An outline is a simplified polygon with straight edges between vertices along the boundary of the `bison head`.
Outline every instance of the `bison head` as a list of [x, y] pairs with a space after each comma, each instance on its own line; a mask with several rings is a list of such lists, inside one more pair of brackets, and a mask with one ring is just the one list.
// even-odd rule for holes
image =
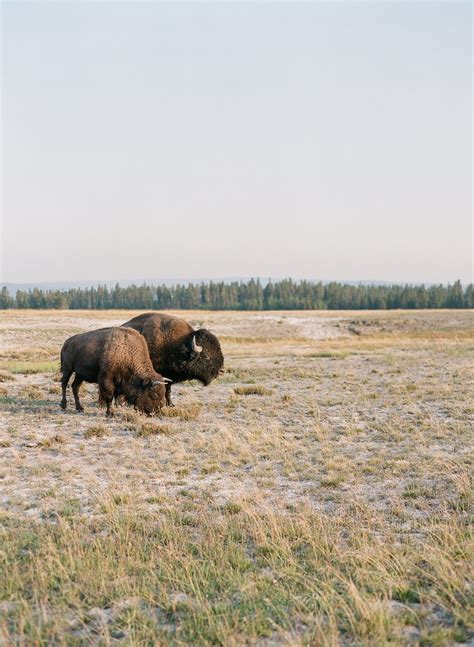
[[143, 380], [136, 390], [133, 400], [133, 403], [136, 408], [148, 415], [155, 413], [159, 413], [166, 404], [165, 391], [165, 387], [166, 381], [171, 381], [166, 378], [162, 378], [161, 376], [157, 376], [157, 379], [147, 379]]
[[224, 372], [223, 366], [224, 360], [219, 341], [216, 336], [206, 329], [201, 329], [194, 332], [187, 338], [182, 347], [182, 363], [184, 371], [188, 374], [188, 379], [196, 379], [206, 386], [220, 374]]

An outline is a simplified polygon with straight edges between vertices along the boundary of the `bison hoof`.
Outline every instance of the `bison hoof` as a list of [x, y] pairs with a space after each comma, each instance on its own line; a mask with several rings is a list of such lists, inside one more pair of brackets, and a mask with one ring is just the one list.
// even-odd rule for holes
[[166, 406], [169, 407], [175, 407], [174, 403], [170, 400], [171, 401], [167, 402]]
[[67, 406], [65, 402], [61, 402], [60, 404], [60, 408], [63, 410], [66, 410], [66, 406]]
[[84, 412], [84, 408], [82, 407], [76, 407], [76, 409], [78, 413], [82, 413]]

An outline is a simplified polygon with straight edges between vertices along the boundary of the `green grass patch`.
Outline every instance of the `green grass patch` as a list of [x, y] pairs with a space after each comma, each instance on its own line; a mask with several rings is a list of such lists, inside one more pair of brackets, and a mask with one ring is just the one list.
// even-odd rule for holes
[[16, 403], [16, 399], [14, 397], [2, 394], [1, 396], [0, 394], [0, 405], [9, 405], [14, 404]]
[[49, 373], [56, 373], [59, 369], [59, 361], [39, 361], [35, 362], [25, 361], [21, 362], [15, 361], [2, 361], [0, 364], [0, 370], [5, 371], [9, 371], [14, 374], [26, 374]]

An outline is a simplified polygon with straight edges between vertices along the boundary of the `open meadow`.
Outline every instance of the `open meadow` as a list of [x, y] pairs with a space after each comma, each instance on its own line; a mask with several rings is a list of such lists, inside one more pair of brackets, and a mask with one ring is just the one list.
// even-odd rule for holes
[[165, 409], [160, 417], [147, 418], [126, 406], [118, 407], [112, 420], [97, 405], [97, 385], [83, 386], [84, 414], [76, 413], [70, 388], [68, 411], [60, 411], [59, 350], [71, 334], [123, 322], [138, 313], [129, 311], [0, 311], [0, 645], [257, 645], [263, 647], [307, 645], [472, 645], [472, 556], [469, 532], [470, 474], [472, 468], [474, 311], [266, 312], [178, 312], [196, 328], [207, 327], [221, 339], [226, 373], [207, 387], [190, 381], [172, 388], [175, 408]]

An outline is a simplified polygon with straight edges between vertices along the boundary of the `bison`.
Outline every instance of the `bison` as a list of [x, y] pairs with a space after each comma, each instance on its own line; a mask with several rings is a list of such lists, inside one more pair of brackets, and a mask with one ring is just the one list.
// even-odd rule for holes
[[[147, 343], [153, 365], [156, 371], [168, 378], [173, 382], [181, 382], [196, 379], [206, 386], [220, 374], [224, 372], [223, 366], [224, 360], [219, 341], [216, 336], [206, 329], [194, 330], [189, 323], [178, 317], [160, 313], [145, 313], [133, 318], [121, 326], [134, 329], [143, 335]], [[173, 406], [171, 399], [171, 386], [168, 382], [166, 386], [166, 402], [168, 406]]]
[[99, 401], [105, 402], [107, 409], [106, 416], [113, 416], [111, 406], [113, 399], [122, 396], [130, 404], [134, 405], [136, 409], [148, 414], [160, 411], [165, 404], [165, 385], [168, 381], [154, 370], [144, 338], [134, 330], [120, 327], [110, 327], [74, 335], [66, 340], [61, 350], [62, 394], [61, 408], [66, 409], [66, 388], [72, 373], [76, 373], [72, 388], [77, 410], [83, 412], [79, 397], [79, 388], [83, 381], [99, 384]]

